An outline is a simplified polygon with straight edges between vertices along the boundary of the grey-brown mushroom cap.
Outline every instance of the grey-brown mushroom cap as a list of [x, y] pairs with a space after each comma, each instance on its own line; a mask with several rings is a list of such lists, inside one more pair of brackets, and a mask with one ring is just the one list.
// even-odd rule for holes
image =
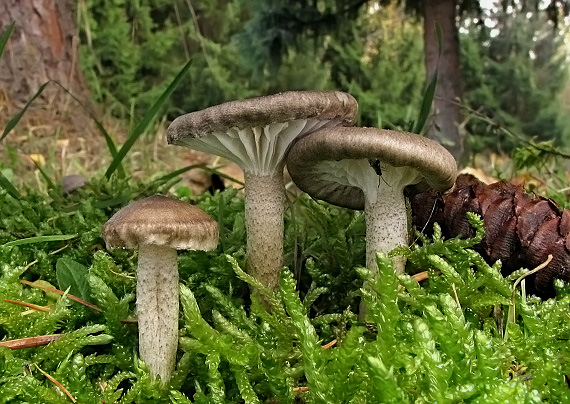
[[341, 184], [329, 178], [324, 178], [323, 173], [319, 168], [319, 164], [326, 161], [355, 160], [377, 160], [395, 167], [410, 167], [416, 170], [430, 187], [439, 190], [446, 190], [452, 186], [458, 173], [455, 159], [445, 148], [435, 141], [416, 134], [400, 131], [371, 128], [347, 127], [322, 129], [297, 140], [290, 149], [286, 161], [288, 170], [295, 184], [303, 191], [314, 197], [339, 206], [360, 210], [364, 209], [365, 197], [363, 190], [356, 185]]
[[338, 91], [291, 91], [272, 95], [228, 102], [201, 110], [183, 115], [175, 119], [168, 128], [167, 139], [169, 144], [179, 144], [180, 138], [189, 137], [199, 138], [217, 131], [224, 131], [230, 128], [262, 127], [272, 123], [317, 117], [328, 120], [339, 119], [345, 127], [354, 124], [358, 106], [357, 102], [350, 94]]
[[216, 221], [198, 207], [184, 202], [159, 195], [155, 195], [132, 203], [120, 210], [108, 220], [103, 227], [102, 234], [108, 248], [137, 248], [142, 245], [153, 245], [166, 246], [176, 249], [199, 250], [209, 251], [216, 248], [218, 241], [218, 225]]

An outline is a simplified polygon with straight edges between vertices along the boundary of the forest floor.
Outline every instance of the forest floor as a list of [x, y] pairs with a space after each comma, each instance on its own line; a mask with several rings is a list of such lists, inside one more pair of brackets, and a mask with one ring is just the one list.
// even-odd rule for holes
[[[78, 114], [69, 106], [50, 108], [32, 106], [23, 115], [17, 125], [8, 134], [0, 146], [0, 168], [11, 168], [13, 175], [13, 182], [17, 187], [26, 184], [36, 186], [41, 189], [46, 187], [37, 166], [41, 167], [53, 181], [58, 181], [66, 175], [79, 174], [88, 179], [108, 166], [112, 159], [102, 134], [97, 127], [96, 121], [85, 114]], [[165, 135], [167, 123], [163, 120], [152, 124], [150, 128], [135, 144], [124, 161], [124, 165], [129, 168], [129, 173], [134, 179], [146, 180], [191, 165], [198, 164], [210, 167], [220, 167], [218, 170], [241, 182], [243, 175], [238, 167], [202, 152], [167, 145]], [[195, 193], [201, 193], [211, 185], [210, 175], [207, 171], [196, 169], [183, 174], [181, 184], [188, 187]], [[111, 117], [100, 118], [99, 123], [113, 137], [118, 149], [128, 137], [128, 124]], [[21, 111], [14, 107], [6, 100], [0, 97], [0, 128], [5, 128], [8, 122]]]

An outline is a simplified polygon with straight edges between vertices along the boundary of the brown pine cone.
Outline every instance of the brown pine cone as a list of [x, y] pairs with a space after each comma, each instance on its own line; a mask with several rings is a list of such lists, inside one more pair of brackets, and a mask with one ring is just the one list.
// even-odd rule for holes
[[527, 290], [544, 298], [554, 296], [554, 291], [552, 283], [555, 277], [570, 283], [570, 211], [566, 209], [562, 210], [554, 201], [540, 196], [531, 196], [520, 186], [504, 181], [486, 185], [471, 175], [461, 174], [457, 179], [453, 189], [443, 195], [430, 190], [410, 196], [412, 210], [413, 222], [417, 229], [425, 229], [429, 233], [435, 221], [441, 226], [443, 234], [449, 237], [461, 236], [472, 237], [474, 232], [466, 218], [466, 212], [473, 212], [482, 216], [485, 227], [485, 236], [479, 247], [479, 252], [490, 261], [501, 260], [504, 276], [522, 267], [532, 269], [545, 261], [550, 253], [554, 257], [548, 266], [527, 278]]

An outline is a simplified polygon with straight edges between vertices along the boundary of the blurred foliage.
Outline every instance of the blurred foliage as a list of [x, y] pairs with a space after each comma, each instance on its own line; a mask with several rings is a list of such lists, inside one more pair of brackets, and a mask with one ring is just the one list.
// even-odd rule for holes
[[461, 37], [465, 91], [465, 103], [471, 109], [490, 119], [480, 119], [475, 115], [466, 124], [467, 130], [473, 134], [471, 142], [475, 152], [490, 148], [509, 153], [524, 140], [535, 138], [540, 141], [552, 141], [568, 145], [568, 115], [565, 108], [561, 108], [562, 91], [568, 83], [567, 55], [564, 44], [565, 31], [561, 28], [555, 29], [544, 14], [530, 13], [514, 8], [509, 12], [497, 11], [495, 15], [486, 16], [485, 23], [475, 24], [473, 20], [469, 20]]
[[[193, 60], [190, 70], [165, 109], [171, 117], [230, 100], [297, 89], [337, 89], [350, 92], [360, 101], [360, 125], [407, 128], [417, 114], [425, 81], [422, 26], [417, 19], [418, 2], [308, 1], [289, 3], [245, 2], [238, 0], [210, 0], [195, 4], [181, 0], [137, 2], [102, 0], [84, 0], [79, 3], [78, 13], [81, 32], [81, 60], [87, 81], [96, 99], [104, 103], [109, 113], [126, 117], [140, 116], [163, 91], [187, 60]], [[519, 145], [517, 139], [553, 140], [563, 144], [570, 138], [565, 90], [568, 86], [563, 27], [554, 28], [552, 14], [536, 11], [534, 5], [514, 3], [503, 11], [498, 7], [495, 12], [481, 10], [477, 2], [461, 2], [461, 37], [462, 64], [466, 121], [460, 124], [470, 135], [470, 141], [475, 152], [489, 149], [509, 152]], [[502, 126], [518, 136], [514, 138], [499, 130]]]
[[192, 65], [185, 79], [174, 93], [165, 112], [173, 116], [230, 100], [277, 92], [286, 89], [321, 88], [327, 85], [328, 73], [300, 50], [289, 52], [284, 59], [282, 68], [277, 75], [268, 71], [257, 71], [244, 63], [246, 51], [232, 38], [243, 29], [244, 21], [248, 18], [250, 5], [238, 0], [211, 0], [194, 4], [181, 0], [174, 1], [156, 0], [141, 2], [103, 0], [85, 0], [80, 3], [81, 61], [86, 79], [96, 100], [105, 104], [108, 112], [119, 116], [130, 117], [142, 114], [164, 90], [168, 83], [188, 60], [192, 60]]
[[349, 92], [358, 100], [360, 112], [360, 124], [364, 126], [399, 128], [408, 128], [410, 123], [418, 114], [425, 74], [423, 63], [423, 42], [421, 24], [416, 20], [405, 15], [403, 7], [393, 4], [384, 8], [373, 10], [365, 14], [355, 22], [352, 30], [348, 30], [341, 39], [333, 40], [328, 44], [325, 59], [329, 63], [333, 82], [336, 86]]

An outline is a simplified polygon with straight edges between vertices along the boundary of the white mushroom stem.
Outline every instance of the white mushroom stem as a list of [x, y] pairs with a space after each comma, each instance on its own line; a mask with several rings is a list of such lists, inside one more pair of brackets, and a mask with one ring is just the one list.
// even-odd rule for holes
[[[376, 261], [376, 252], [388, 252], [399, 246], [407, 245], [408, 239], [407, 214], [405, 198], [401, 189], [395, 189], [389, 186], [381, 179], [378, 189], [378, 197], [376, 203], [370, 203], [366, 199], [365, 204], [366, 236], [366, 262], [367, 268], [374, 272], [378, 272]], [[393, 259], [394, 269], [396, 273], [400, 274], [404, 272], [405, 260], [398, 256], [397, 259]]]
[[[376, 195], [368, 195], [365, 199], [366, 241], [366, 264], [368, 269], [377, 273], [376, 252], [388, 253], [396, 247], [408, 245], [408, 216], [405, 198], [403, 191], [404, 187], [417, 181], [417, 172], [410, 168], [398, 168], [385, 165], [382, 169], [382, 175], [378, 177], [378, 183]], [[405, 257], [397, 257], [393, 259], [394, 271], [398, 274], [404, 273], [405, 267]]]
[[141, 358], [147, 365], [153, 378], [159, 377], [163, 383], [167, 383], [175, 367], [176, 355], [178, 340], [178, 322], [179, 304], [178, 281], [177, 250], [170, 247], [151, 245], [140, 245], [139, 250], [137, 281], [136, 290], [137, 300], [136, 300], [139, 335], [139, 353]]
[[279, 282], [279, 278], [283, 263], [284, 212], [286, 199], [284, 191], [284, 185], [282, 169], [271, 175], [263, 176], [245, 172], [245, 215], [247, 230], [247, 266], [249, 274], [260, 281], [271, 290], [276, 290]]

